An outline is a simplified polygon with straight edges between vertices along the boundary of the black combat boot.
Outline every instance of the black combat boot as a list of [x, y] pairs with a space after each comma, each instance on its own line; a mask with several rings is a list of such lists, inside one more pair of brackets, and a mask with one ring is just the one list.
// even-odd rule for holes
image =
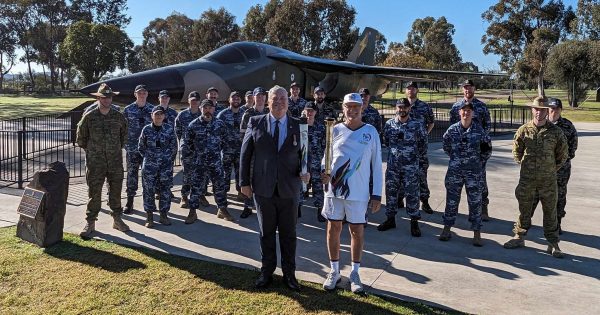
[[428, 199], [421, 199], [421, 204], [422, 202], [421, 208], [424, 212], [428, 214], [432, 214], [433, 213], [433, 209], [431, 207], [428, 202]]
[[490, 218], [489, 219], [488, 210], [488, 205], [483, 205], [482, 203], [482, 210], [481, 217], [482, 221], [487, 222], [488, 222]]
[[421, 235], [421, 233], [418, 222], [418, 219], [412, 219], [411, 217], [411, 229], [410, 229], [412, 237], [420, 237]]
[[131, 214], [133, 210], [133, 208], [134, 196], [128, 196], [127, 198], [127, 202], [124, 208], [123, 209], [123, 214]]
[[381, 224], [376, 228], [380, 231], [385, 231], [396, 227], [395, 217], [394, 216], [390, 216], [392, 217], [389, 217]]

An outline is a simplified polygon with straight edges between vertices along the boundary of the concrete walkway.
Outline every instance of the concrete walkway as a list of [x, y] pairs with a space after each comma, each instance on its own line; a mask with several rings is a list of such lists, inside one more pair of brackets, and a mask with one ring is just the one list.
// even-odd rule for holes
[[[410, 237], [409, 220], [403, 212], [397, 217], [398, 229], [378, 233], [376, 227], [385, 217], [383, 210], [372, 216], [366, 234], [365, 252], [361, 264], [361, 279], [375, 293], [471, 313], [496, 314], [600, 314], [600, 308], [597, 303], [600, 299], [600, 201], [600, 187], [597, 183], [600, 168], [597, 162], [600, 155], [600, 124], [578, 123], [579, 149], [573, 163], [573, 171], [568, 193], [567, 216], [564, 221], [561, 247], [568, 255], [563, 259], [557, 259], [545, 253], [546, 246], [541, 227], [541, 208], [536, 215], [524, 249], [506, 250], [501, 246], [510, 236], [513, 223], [517, 216], [517, 203], [514, 195], [519, 169], [512, 159], [511, 151], [512, 139], [508, 137], [494, 139], [494, 153], [488, 164], [488, 179], [490, 194], [490, 214], [494, 219], [483, 226], [484, 247], [476, 248], [471, 245], [472, 232], [468, 229], [466, 199], [464, 192], [459, 216], [453, 237], [449, 242], [440, 242], [437, 238], [442, 229], [441, 218], [445, 203], [444, 177], [447, 166], [447, 158], [441, 149], [441, 143], [431, 143], [429, 150], [431, 165], [428, 178], [432, 196], [430, 202], [437, 212], [431, 215], [423, 214], [421, 239]], [[124, 217], [131, 228], [131, 232], [121, 233], [111, 228], [111, 218], [104, 212], [99, 218], [96, 237], [119, 243], [153, 248], [164, 252], [246, 268], [255, 269], [260, 266], [260, 259], [256, 215], [240, 220], [241, 203], [230, 201], [231, 212], [236, 218], [236, 222], [226, 222], [215, 217], [216, 208], [212, 206], [200, 212], [200, 221], [192, 225], [182, 224], [188, 211], [174, 203], [172, 209], [173, 226], [166, 227], [156, 224], [154, 230], [143, 227], [145, 218], [140, 197], [137, 197], [135, 214]], [[305, 207], [298, 226], [298, 239], [297, 276], [303, 280], [321, 283], [329, 268], [325, 239], [325, 224], [317, 222], [315, 208]], [[87, 190], [81, 180], [74, 180], [71, 187], [65, 225], [65, 232], [78, 233], [84, 227], [85, 207], [78, 201], [85, 200]], [[18, 218], [15, 212], [21, 191], [4, 189], [0, 195], [0, 226], [14, 225]], [[348, 276], [350, 260], [348, 231], [343, 231], [341, 263], [343, 276]], [[345, 279], [340, 286], [349, 288]]]

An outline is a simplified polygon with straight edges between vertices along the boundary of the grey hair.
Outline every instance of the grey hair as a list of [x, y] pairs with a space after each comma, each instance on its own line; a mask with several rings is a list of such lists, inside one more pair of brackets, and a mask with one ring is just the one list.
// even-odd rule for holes
[[278, 85], [274, 85], [268, 92], [268, 98], [270, 99], [272, 95], [277, 93], [279, 91], [283, 91], [286, 95], [287, 98], [288, 94], [288, 93], [286, 89], [285, 88]]

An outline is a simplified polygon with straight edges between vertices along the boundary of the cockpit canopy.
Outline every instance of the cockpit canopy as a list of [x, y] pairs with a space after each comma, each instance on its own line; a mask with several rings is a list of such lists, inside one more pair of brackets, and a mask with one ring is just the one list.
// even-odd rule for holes
[[246, 63], [246, 62], [260, 59], [261, 55], [260, 51], [260, 47], [258, 44], [249, 42], [236, 42], [222, 47], [217, 49], [202, 57], [201, 59], [205, 59], [221, 64], [227, 64]]

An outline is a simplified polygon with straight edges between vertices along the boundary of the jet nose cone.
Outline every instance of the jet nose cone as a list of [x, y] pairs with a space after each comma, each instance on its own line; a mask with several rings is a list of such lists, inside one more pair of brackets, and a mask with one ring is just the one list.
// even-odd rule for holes
[[127, 103], [135, 100], [134, 93], [135, 87], [141, 84], [145, 85], [148, 92], [148, 102], [155, 102], [159, 94], [160, 90], [168, 90], [172, 99], [180, 98], [184, 91], [184, 82], [180, 73], [175, 68], [159, 68], [122, 77], [114, 78], [89, 85], [79, 90], [83, 93], [88, 94], [96, 92], [101, 83], [106, 83], [113, 91], [121, 93], [117, 96], [113, 97], [117, 102]]

